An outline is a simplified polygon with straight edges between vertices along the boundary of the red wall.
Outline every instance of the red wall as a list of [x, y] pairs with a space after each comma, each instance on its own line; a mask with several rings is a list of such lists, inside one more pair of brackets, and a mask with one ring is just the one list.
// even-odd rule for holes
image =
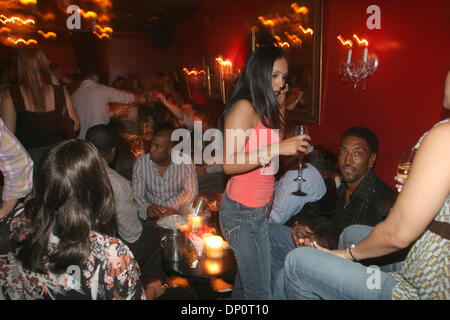
[[[450, 67], [450, 4], [445, 0], [420, 1], [402, 0], [324, 0], [322, 111], [320, 126], [311, 127], [313, 143], [320, 144], [334, 152], [339, 150], [339, 137], [345, 129], [354, 126], [366, 126], [377, 134], [380, 146], [376, 171], [380, 178], [392, 186], [397, 163], [402, 147], [407, 144], [414, 144], [421, 135], [425, 131], [444, 116], [442, 105], [444, 78]], [[257, 15], [265, 15], [269, 7], [274, 7], [274, 1], [240, 1], [235, 3], [230, 1], [226, 8], [210, 4], [207, 8], [207, 19], [198, 19], [200, 23], [182, 26], [180, 35], [192, 45], [178, 47], [176, 59], [178, 64], [200, 64], [201, 52], [220, 53], [234, 61], [236, 66], [243, 64], [249, 52], [249, 33], [245, 23], [257, 20]], [[355, 33], [369, 40], [370, 44], [369, 50], [378, 56], [380, 64], [372, 79], [368, 80], [366, 90], [354, 90], [350, 84], [344, 85], [338, 77], [339, 64], [346, 59], [346, 52], [337, 40], [337, 35], [342, 34], [344, 38], [350, 38]], [[381, 10], [381, 30], [368, 30], [365, 22], [369, 16], [366, 12], [367, 6], [377, 4]], [[277, 6], [282, 3], [289, 5], [292, 1], [276, 1]], [[353, 58], [361, 57], [361, 52], [354, 52]]]
[[[312, 129], [314, 140], [337, 153], [340, 134], [347, 128], [353, 126], [365, 126], [373, 130], [378, 136], [380, 145], [376, 171], [380, 178], [392, 185], [398, 159], [403, 145], [414, 144], [423, 133], [443, 117], [443, 90], [445, 76], [450, 67], [450, 4], [444, 0], [435, 0], [426, 2], [390, 0], [375, 1], [357, 0], [325, 0], [324, 12], [322, 118], [320, 127]], [[351, 37], [355, 32], [371, 42], [370, 50], [377, 54], [380, 62], [379, 67], [372, 78], [368, 81], [366, 90], [354, 90], [349, 84], [343, 85], [337, 75], [339, 63], [345, 59], [345, 51], [336, 38], [339, 33], [346, 37]], [[381, 10], [381, 30], [367, 30], [366, 25], [366, 8], [372, 4], [377, 4]]]

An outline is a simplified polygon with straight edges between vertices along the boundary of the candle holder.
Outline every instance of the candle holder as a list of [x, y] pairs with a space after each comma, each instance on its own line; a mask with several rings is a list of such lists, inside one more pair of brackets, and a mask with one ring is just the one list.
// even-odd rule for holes
[[353, 82], [354, 90], [358, 89], [359, 86], [362, 82], [362, 89], [365, 90], [366, 88], [366, 79], [372, 76], [378, 67], [379, 62], [377, 56], [366, 57], [366, 61], [362, 60], [355, 63], [342, 63], [340, 67], [339, 76], [345, 84], [349, 80]]

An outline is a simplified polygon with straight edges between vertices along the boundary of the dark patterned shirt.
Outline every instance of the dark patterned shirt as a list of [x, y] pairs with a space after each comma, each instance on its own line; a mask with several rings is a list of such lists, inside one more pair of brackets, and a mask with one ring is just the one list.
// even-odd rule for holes
[[385, 183], [377, 177], [371, 168], [364, 178], [351, 195], [349, 204], [345, 207], [347, 185], [344, 181], [337, 190], [337, 199], [336, 208], [332, 217], [328, 219], [323, 219], [319, 222], [315, 220], [310, 226], [318, 234], [327, 238], [330, 248], [337, 248], [339, 237], [342, 232], [347, 226], [355, 224], [374, 226], [386, 218], [393, 204], [395, 197], [393, 190]]

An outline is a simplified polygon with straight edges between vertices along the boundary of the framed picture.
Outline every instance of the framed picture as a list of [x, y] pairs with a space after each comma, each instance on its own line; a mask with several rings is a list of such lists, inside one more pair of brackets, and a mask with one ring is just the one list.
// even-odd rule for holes
[[259, 16], [257, 20], [250, 29], [251, 35], [252, 49], [263, 43], [272, 43], [284, 49], [288, 56], [289, 64], [289, 94], [287, 98], [286, 122], [305, 122], [319, 125], [321, 113], [322, 54], [322, 44], [323, 0], [303, 0], [291, 3], [288, 7], [274, 7], [272, 11], [263, 16]]

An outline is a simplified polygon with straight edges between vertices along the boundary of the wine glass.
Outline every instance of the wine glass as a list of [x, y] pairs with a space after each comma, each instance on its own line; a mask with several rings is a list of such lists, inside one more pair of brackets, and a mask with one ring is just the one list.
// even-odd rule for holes
[[[308, 181], [302, 177], [303, 159], [304, 155], [303, 151], [298, 153], [299, 165], [299, 176], [293, 179], [293, 181], [298, 182], [299, 182], [299, 187], [298, 191], [292, 193], [293, 195], [302, 196], [306, 195], [306, 193], [302, 192], [301, 189], [301, 182], [305, 183]], [[306, 134], [308, 135], [309, 133], [308, 126], [304, 125], [296, 125], [295, 130], [295, 136]]]
[[411, 168], [412, 162], [416, 153], [416, 149], [412, 147], [405, 147], [402, 152], [398, 166], [397, 171], [397, 177], [402, 178], [405, 180], [407, 179], [410, 168]]

